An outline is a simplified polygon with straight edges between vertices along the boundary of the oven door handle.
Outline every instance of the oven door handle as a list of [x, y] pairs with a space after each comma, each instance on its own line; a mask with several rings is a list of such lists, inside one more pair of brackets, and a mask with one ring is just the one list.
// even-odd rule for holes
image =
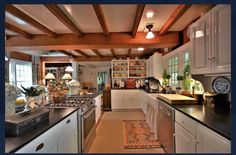
[[96, 109], [94, 105], [92, 108], [83, 115], [84, 118], [88, 118], [95, 110]]

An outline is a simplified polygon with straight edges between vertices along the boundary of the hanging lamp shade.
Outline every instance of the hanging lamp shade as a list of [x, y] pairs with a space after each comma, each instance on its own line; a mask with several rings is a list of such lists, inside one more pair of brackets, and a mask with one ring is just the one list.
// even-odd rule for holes
[[62, 80], [71, 80], [72, 78], [70, 74], [69, 73], [65, 73], [62, 78]]
[[54, 75], [53, 74], [49, 72], [49, 73], [46, 74], [45, 79], [50, 80], [56, 79]]
[[72, 67], [70, 66], [66, 66], [68, 67], [64, 70], [67, 72], [73, 72], [74, 71]]

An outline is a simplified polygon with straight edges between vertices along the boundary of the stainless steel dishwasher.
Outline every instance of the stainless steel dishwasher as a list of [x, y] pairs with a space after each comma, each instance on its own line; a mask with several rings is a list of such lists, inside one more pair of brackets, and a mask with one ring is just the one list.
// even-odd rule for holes
[[158, 125], [158, 134], [160, 142], [166, 153], [175, 153], [175, 148], [174, 131], [174, 109], [163, 102], [159, 100], [158, 101]]

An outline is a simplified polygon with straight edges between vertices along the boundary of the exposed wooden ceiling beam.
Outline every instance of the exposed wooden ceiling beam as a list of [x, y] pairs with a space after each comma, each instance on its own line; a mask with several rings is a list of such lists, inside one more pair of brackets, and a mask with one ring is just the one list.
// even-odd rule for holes
[[[81, 56], [76, 57], [72, 58], [72, 61], [76, 61], [74, 62], [79, 61], [110, 61], [115, 57], [109, 56], [102, 56], [104, 57], [94, 56], [87, 57]], [[70, 58], [66, 57], [55, 57], [49, 56], [51, 57], [42, 57], [40, 58], [42, 62], [69, 62], [70, 60]], [[120, 55], [117, 57], [124, 59], [125, 59], [128, 57], [124, 55]], [[139, 55], [130, 55], [130, 58], [133, 59], [137, 57], [139, 57]]]
[[116, 55], [114, 49], [110, 49], [113, 57], [117, 56]]
[[103, 55], [101, 55], [101, 53], [96, 49], [92, 49], [93, 52], [100, 57], [103, 57]]
[[11, 24], [6, 22], [5, 24], [5, 28], [9, 30], [17, 33], [23, 36], [28, 39], [30, 39], [34, 36], [33, 35], [15, 26]]
[[44, 32], [50, 36], [51, 37], [56, 38], [57, 34], [49, 29], [43, 25], [41, 24], [37, 21], [26, 14], [12, 5], [6, 5], [5, 8], [6, 11], [20, 19], [24, 21], [33, 26], [39, 30]]
[[44, 6], [53, 14], [69, 29], [77, 35], [81, 37], [83, 36], [83, 34], [80, 30], [70, 19], [57, 5], [53, 4], [45, 4]]
[[162, 27], [160, 30], [159, 34], [162, 35], [166, 34], [170, 27], [175, 24], [178, 20], [191, 6], [192, 5], [186, 4], [180, 4], [171, 15], [164, 25]]
[[67, 51], [63, 50], [57, 50], [60, 52], [70, 57], [76, 58], [74, 57], [77, 57], [73, 54]]
[[77, 50], [73, 50], [83, 56], [88, 57], [90, 56], [86, 54], [82, 51], [78, 49]]
[[128, 56], [130, 56], [132, 49], [130, 47], [128, 50]]
[[101, 5], [94, 4], [93, 7], [99, 21], [103, 31], [106, 36], [109, 36], [109, 32], [105, 19], [101, 6]]
[[123, 48], [136, 48], [140, 47], [147, 48], [163, 48], [167, 47], [171, 48], [175, 46], [179, 43], [179, 32], [170, 32], [165, 35], [160, 36], [156, 34], [155, 38], [149, 40], [145, 38], [146, 33], [142, 32], [138, 32], [135, 38], [130, 37], [130, 33], [111, 33], [109, 40], [102, 33], [84, 34], [84, 37], [79, 38], [73, 34], [61, 34], [55, 39], [51, 38], [46, 35], [34, 35], [32, 39], [29, 40], [21, 36], [11, 36], [6, 42], [6, 49], [11, 50], [63, 50], [86, 49], [100, 49]]
[[142, 16], [145, 5], [143, 4], [139, 4], [137, 9], [134, 23], [132, 31], [132, 36], [135, 37], [137, 32], [140, 21]]

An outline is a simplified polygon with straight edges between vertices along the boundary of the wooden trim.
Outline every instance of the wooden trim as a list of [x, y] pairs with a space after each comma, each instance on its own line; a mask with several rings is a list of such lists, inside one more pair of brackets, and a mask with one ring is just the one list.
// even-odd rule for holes
[[57, 50], [60, 52], [70, 57], [74, 57], [72, 58], [77, 57], [75, 55], [67, 51], [63, 50]]
[[48, 62], [46, 63], [50, 62], [54, 63], [58, 63], [65, 62], [63, 63], [67, 62], [70, 62], [70, 59], [72, 59], [66, 56], [53, 56], [55, 57], [51, 56], [49, 57], [40, 57], [40, 61], [43, 62]]
[[83, 56], [88, 57], [90, 56], [86, 54], [82, 51], [78, 49], [77, 50], [73, 50]]
[[103, 33], [96, 33], [84, 34], [84, 37], [79, 38], [74, 34], [58, 34], [58, 37], [55, 39], [51, 38], [46, 35], [34, 35], [32, 39], [29, 40], [21, 36], [12, 36], [7, 40], [5, 45], [7, 50], [13, 51], [18, 50], [64, 50], [85, 49], [103, 49], [126, 48], [136, 48], [140, 47], [147, 48], [164, 48], [166, 47], [171, 48], [175, 46], [179, 43], [179, 32], [170, 32], [165, 35], [160, 36], [155, 32], [156, 36], [152, 39], [145, 39], [146, 33], [142, 32], [137, 32], [136, 37], [132, 38], [129, 33], [124, 33], [118, 32], [120, 33], [111, 33], [109, 39], [106, 38]]
[[128, 49], [128, 56], [132, 55], [131, 54], [132, 49], [130, 49], [132, 48]]
[[114, 49], [110, 49], [113, 57], [115, 57], [116, 56], [115, 51]]
[[135, 37], [138, 29], [139, 24], [141, 20], [142, 16], [145, 6], [144, 4], [139, 4], [137, 9], [134, 23], [132, 31], [132, 34], [130, 34], [134, 37]]
[[69, 17], [67, 17], [67, 16], [57, 5], [53, 4], [45, 4], [44, 6], [53, 14], [69, 29], [77, 35], [81, 37], [83, 36], [83, 34], [79, 28], [71, 21]]
[[166, 34], [170, 27], [175, 24], [178, 20], [191, 6], [192, 5], [184, 4], [180, 4], [175, 10], [166, 22], [162, 27], [160, 30], [159, 35], [163, 35]]
[[93, 7], [98, 19], [103, 31], [105, 35], [105, 36], [109, 36], [109, 32], [105, 19], [101, 6], [101, 5], [94, 4]]
[[17, 33], [23, 36], [28, 39], [30, 39], [34, 36], [33, 35], [15, 26], [11, 24], [6, 22], [5, 24], [5, 28], [9, 30]]
[[93, 52], [100, 57], [103, 57], [103, 55], [101, 55], [101, 53], [96, 49], [92, 49]]
[[11, 52], [10, 53], [10, 57], [11, 59], [15, 59], [25, 61], [32, 62], [32, 56], [28, 54], [22, 53], [17, 51], [13, 51]]
[[[46, 27], [38, 22], [34, 19], [29, 16], [12, 5], [9, 4], [5, 6], [5, 10], [11, 14], [19, 18], [24, 21], [33, 26], [41, 31], [45, 32], [46, 33], [51, 37], [56, 38], [57, 34]], [[40, 11], [39, 9], [38, 11]]]

